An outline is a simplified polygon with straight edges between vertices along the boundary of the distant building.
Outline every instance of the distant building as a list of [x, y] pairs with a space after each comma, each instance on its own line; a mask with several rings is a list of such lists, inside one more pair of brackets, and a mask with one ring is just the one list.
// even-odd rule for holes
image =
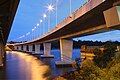
[[95, 56], [93, 52], [95, 48], [103, 49], [102, 48], [102, 46], [90, 46], [82, 45], [81, 48], [81, 58], [82, 60], [87, 58], [88, 59], [92, 60], [94, 56]]

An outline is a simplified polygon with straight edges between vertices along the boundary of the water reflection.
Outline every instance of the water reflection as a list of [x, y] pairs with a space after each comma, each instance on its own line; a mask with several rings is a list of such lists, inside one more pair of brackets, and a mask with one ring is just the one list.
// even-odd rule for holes
[[50, 80], [51, 78], [50, 74], [50, 70], [49, 66], [45, 65], [39, 60], [35, 57], [31, 56], [28, 54], [27, 54], [20, 52], [15, 52], [11, 51], [13, 52], [7, 52], [7, 56], [6, 69], [6, 76], [7, 80]]

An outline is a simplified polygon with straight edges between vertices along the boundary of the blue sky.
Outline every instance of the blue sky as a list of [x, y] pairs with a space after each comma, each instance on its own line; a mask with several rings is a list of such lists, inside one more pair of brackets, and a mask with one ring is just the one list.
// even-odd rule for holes
[[[17, 40], [15, 41], [19, 41], [24, 40], [27, 38], [22, 39], [17, 39], [18, 38], [23, 35], [24, 35], [29, 32], [31, 32], [31, 30], [35, 27], [38, 22], [39, 24], [39, 22], [41, 18], [43, 21], [40, 26], [41, 27], [43, 27], [44, 24], [44, 32], [48, 31], [47, 30], [48, 22], [48, 15], [46, 19], [43, 19], [43, 17], [42, 17], [44, 13], [47, 14], [48, 14], [47, 6], [48, 4], [52, 4], [54, 7], [55, 9], [56, 6], [55, 4], [56, 0], [21, 0], [15, 17], [12, 27], [9, 37], [8, 41], [15, 40], [16, 38]], [[120, 36], [119, 38], [120, 32], [120, 31], [116, 30], [117, 31], [113, 31], [99, 34], [88, 36], [82, 37], [78, 39], [83, 40], [91, 40], [96, 41], [96, 40], [100, 41], [104, 41], [111, 40], [116, 41], [116, 40], [120, 41]], [[69, 16], [70, 4], [69, 0], [57, 0], [59, 1], [58, 4], [58, 23], [59, 23], [63, 20], [64, 20], [65, 17]], [[72, 0], [72, 12], [74, 12], [76, 10], [88, 0]], [[56, 12], [54, 8], [54, 10], [51, 12], [50, 17], [51, 17], [50, 20], [50, 26], [51, 28], [55, 27], [56, 23], [55, 12]]]

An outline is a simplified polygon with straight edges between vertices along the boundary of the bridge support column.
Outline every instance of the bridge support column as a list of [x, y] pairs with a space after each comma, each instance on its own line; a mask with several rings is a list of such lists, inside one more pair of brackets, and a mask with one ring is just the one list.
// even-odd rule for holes
[[18, 46], [18, 50], [21, 51], [22, 50], [22, 46]]
[[40, 51], [40, 44], [35, 44], [35, 54], [41, 54]]
[[73, 61], [72, 60], [72, 55], [73, 45], [73, 41], [71, 40], [64, 39], [60, 39], [60, 47], [61, 57], [61, 61], [56, 61], [56, 66], [65, 65], [71, 65]]
[[3, 59], [5, 52], [5, 48], [3, 43], [2, 42], [1, 40], [0, 43], [0, 66], [3, 66]]
[[27, 46], [25, 45], [23, 45], [23, 51], [27, 51]]
[[43, 43], [44, 49], [44, 55], [41, 55], [42, 58], [53, 58], [55, 56], [50, 54], [51, 50], [51, 43]]
[[14, 50], [17, 50], [17, 46], [14, 46]]
[[33, 46], [31, 44], [27, 46], [29, 46], [29, 52], [32, 52], [33, 50]]

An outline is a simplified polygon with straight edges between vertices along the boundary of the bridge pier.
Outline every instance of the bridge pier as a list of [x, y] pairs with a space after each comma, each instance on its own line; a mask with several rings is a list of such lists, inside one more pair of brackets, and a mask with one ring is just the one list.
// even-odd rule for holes
[[22, 45], [18, 46], [18, 50], [21, 51], [22, 50], [22, 46], [20, 46]]
[[51, 43], [43, 43], [44, 49], [44, 55], [41, 55], [42, 58], [53, 58], [55, 56], [50, 54], [51, 50]]
[[35, 47], [35, 54], [41, 54], [40, 51], [40, 44], [37, 44], [36, 42]]
[[71, 65], [73, 61], [72, 60], [72, 55], [73, 45], [73, 41], [71, 40], [64, 39], [60, 39], [60, 47], [61, 57], [61, 61], [56, 61], [56, 66], [64, 65], [68, 66], [66, 65]]
[[17, 50], [19, 48], [16, 46], [14, 46], [14, 50]]
[[2, 42], [1, 40], [0, 43], [0, 67], [3, 66], [3, 59], [5, 52], [5, 47], [3, 43]]
[[28, 47], [29, 47], [29, 51], [27, 51], [32, 53], [33, 52], [33, 48], [32, 44], [29, 44]]
[[23, 51], [27, 51], [27, 46], [25, 45], [23, 45]]

